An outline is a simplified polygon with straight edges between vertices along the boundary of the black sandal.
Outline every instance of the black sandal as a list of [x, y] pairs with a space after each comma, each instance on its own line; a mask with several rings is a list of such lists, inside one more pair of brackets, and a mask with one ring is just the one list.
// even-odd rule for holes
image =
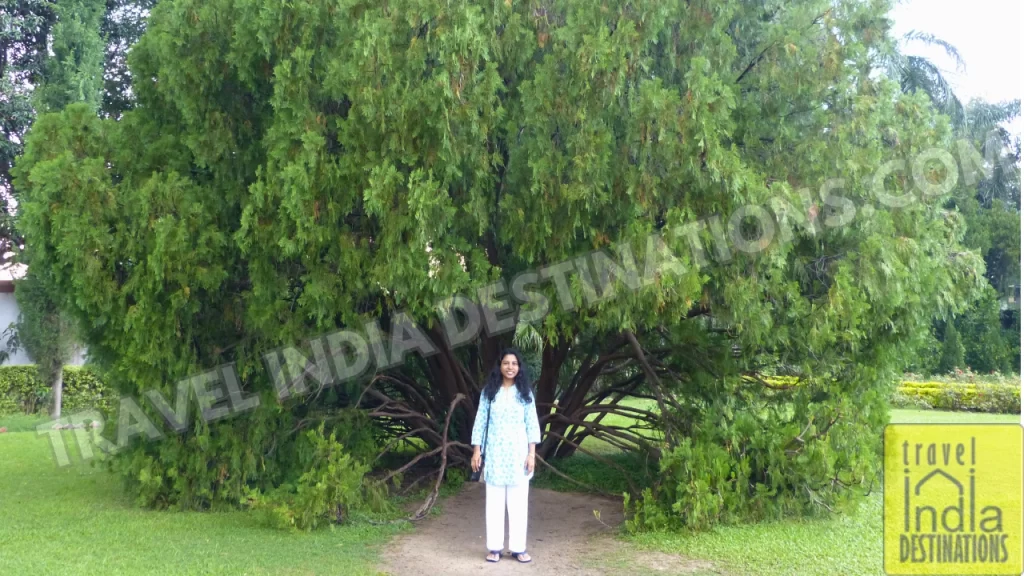
[[515, 559], [521, 563], [528, 563], [532, 561], [532, 558], [528, 558], [524, 560], [522, 557], [525, 556], [529, 556], [525, 550], [523, 552], [515, 553], [511, 553], [511, 557]]
[[[489, 551], [487, 558], [486, 556], [486, 561], [492, 563], [496, 563], [500, 561], [502, 555], [502, 551]], [[495, 554], [497, 557], [495, 560], [490, 557]]]

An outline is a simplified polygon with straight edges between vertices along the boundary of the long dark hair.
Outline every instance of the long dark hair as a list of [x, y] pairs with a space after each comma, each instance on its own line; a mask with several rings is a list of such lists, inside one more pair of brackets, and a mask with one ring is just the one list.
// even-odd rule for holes
[[523, 403], [527, 403], [531, 400], [532, 392], [528, 377], [526, 373], [526, 366], [519, 351], [514, 348], [505, 348], [497, 358], [496, 362], [486, 381], [483, 392], [488, 401], [493, 402], [503, 382], [504, 377], [501, 372], [501, 364], [504, 358], [509, 355], [513, 355], [516, 359], [520, 368], [514, 379], [514, 384], [518, 392], [519, 398]]

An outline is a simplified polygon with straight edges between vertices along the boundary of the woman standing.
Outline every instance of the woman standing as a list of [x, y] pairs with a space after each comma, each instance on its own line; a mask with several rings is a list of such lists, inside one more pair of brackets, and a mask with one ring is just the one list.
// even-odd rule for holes
[[488, 551], [487, 562], [498, 562], [504, 549], [505, 536], [504, 531], [506, 508], [508, 513], [509, 533], [509, 549], [513, 558], [524, 564], [532, 559], [526, 551], [528, 488], [535, 469], [535, 449], [540, 440], [540, 428], [533, 394], [522, 366], [521, 356], [512, 348], [502, 352], [497, 364], [490, 374], [481, 395], [472, 434], [473, 453], [471, 465], [475, 473], [482, 465], [481, 446], [486, 461], [483, 465], [483, 478], [486, 484], [486, 540]]

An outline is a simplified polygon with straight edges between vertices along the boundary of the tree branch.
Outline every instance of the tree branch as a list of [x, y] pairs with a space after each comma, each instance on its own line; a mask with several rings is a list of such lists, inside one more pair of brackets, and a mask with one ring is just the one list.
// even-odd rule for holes
[[624, 334], [630, 343], [637, 358], [655, 392], [658, 402], [659, 408], [662, 414], [665, 427], [665, 437], [671, 444], [672, 434], [672, 429], [671, 424], [665, 404], [661, 382], [657, 375], [647, 360], [642, 348], [634, 335], [631, 331], [625, 331]]
[[412, 521], [417, 521], [424, 518], [436, 501], [439, 492], [439, 488], [444, 476], [447, 464], [448, 433], [451, 417], [454, 411], [456, 404], [466, 399], [466, 396], [460, 393], [456, 395], [449, 406], [445, 422], [444, 431], [441, 450], [442, 458], [436, 481], [432, 491], [423, 504], [410, 519]]

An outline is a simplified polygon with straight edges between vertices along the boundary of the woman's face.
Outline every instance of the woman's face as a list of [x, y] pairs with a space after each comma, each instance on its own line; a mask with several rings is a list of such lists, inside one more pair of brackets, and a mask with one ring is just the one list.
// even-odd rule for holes
[[511, 380], [515, 378], [519, 371], [519, 364], [516, 356], [510, 354], [503, 357], [500, 368], [502, 374], [506, 379]]

